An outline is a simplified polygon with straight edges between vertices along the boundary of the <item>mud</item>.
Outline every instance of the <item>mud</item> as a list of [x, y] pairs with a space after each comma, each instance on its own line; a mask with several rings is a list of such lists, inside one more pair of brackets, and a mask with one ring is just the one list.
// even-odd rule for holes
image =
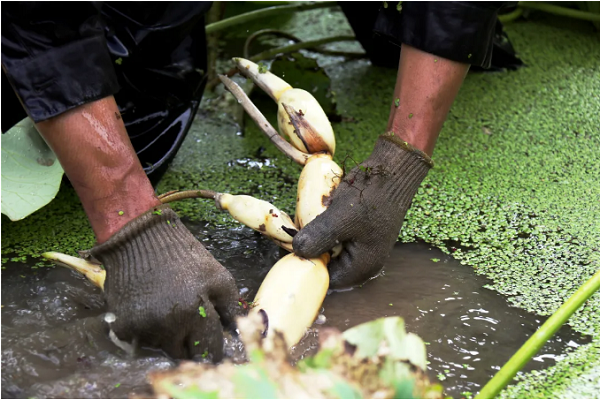
[[[416, 333], [428, 344], [429, 374], [432, 379], [441, 381], [449, 396], [462, 397], [464, 392], [476, 392], [540, 325], [544, 319], [515, 308], [509, 307], [504, 297], [483, 287], [489, 282], [450, 257], [424, 244], [398, 244], [393, 251], [383, 273], [356, 290], [330, 293], [327, 297], [321, 314], [302, 342], [292, 351], [295, 361], [315, 350], [319, 326], [333, 326], [344, 329], [381, 316], [400, 315], [406, 320], [407, 330]], [[64, 268], [27, 269], [21, 264], [6, 263], [2, 275], [2, 397], [126, 398], [130, 393], [142, 393], [147, 390], [146, 373], [151, 370], [169, 368], [177, 364], [158, 351], [145, 349], [132, 358], [111, 343], [101, 322], [104, 312], [101, 292], [80, 276]], [[252, 299], [268, 270], [285, 252], [248, 228], [214, 230], [207, 225], [187, 222], [188, 226], [206, 246], [235, 276], [242, 297]], [[567, 350], [589, 341], [565, 326], [528, 365], [526, 370], [545, 368], [552, 365]], [[244, 360], [242, 345], [230, 337], [225, 344], [226, 355], [239, 362]]]

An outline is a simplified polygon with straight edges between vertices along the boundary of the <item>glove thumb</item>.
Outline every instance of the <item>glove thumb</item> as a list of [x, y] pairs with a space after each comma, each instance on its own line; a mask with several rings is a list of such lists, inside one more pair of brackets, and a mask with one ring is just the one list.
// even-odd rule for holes
[[327, 252], [340, 243], [345, 242], [348, 238], [348, 232], [352, 232], [348, 225], [348, 221], [344, 219], [336, 219], [332, 218], [334, 208], [330, 208], [318, 216], [298, 232], [293, 239], [293, 245], [294, 253], [305, 258], [312, 258], [317, 257]]

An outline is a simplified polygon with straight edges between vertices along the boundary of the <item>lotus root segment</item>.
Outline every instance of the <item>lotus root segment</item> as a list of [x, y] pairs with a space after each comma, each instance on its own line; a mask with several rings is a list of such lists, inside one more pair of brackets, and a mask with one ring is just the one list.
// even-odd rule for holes
[[319, 152], [326, 151], [334, 155], [335, 149], [335, 136], [330, 122], [326, 114], [314, 96], [305, 90], [293, 88], [286, 82], [257, 64], [242, 58], [234, 58], [237, 67], [242, 74], [251, 80], [278, 103], [278, 126], [280, 134], [288, 139], [298, 150], [312, 154]]
[[215, 199], [217, 206], [223, 210], [227, 210], [232, 217], [243, 224], [272, 238], [285, 243], [292, 243], [293, 237], [290, 233], [295, 233], [298, 229], [288, 214], [280, 210], [270, 203], [247, 195], [233, 195], [225, 193], [218, 193]]

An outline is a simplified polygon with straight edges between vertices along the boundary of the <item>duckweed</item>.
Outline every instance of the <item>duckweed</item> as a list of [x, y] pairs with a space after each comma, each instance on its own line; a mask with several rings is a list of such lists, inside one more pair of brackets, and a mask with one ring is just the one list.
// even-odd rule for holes
[[[422, 239], [493, 280], [489, 288], [504, 294], [511, 304], [541, 315], [549, 315], [600, 267], [600, 202], [600, 161], [597, 150], [600, 146], [600, 46], [592, 25], [537, 13], [524, 20], [506, 27], [512, 42], [527, 66], [516, 71], [490, 74], [469, 74], [447, 119], [433, 155], [436, 164], [422, 184], [405, 219], [399, 238], [404, 243]], [[176, 189], [206, 189], [257, 196], [293, 214], [299, 167], [281, 155], [249, 119], [244, 130], [221, 107], [219, 98], [207, 95], [184, 145], [157, 189], [159, 193]], [[337, 140], [336, 161], [341, 162], [347, 154], [359, 161], [369, 156], [377, 136], [385, 131], [397, 71], [372, 66], [367, 60], [342, 61], [337, 57], [309, 53], [325, 67], [337, 97], [337, 109], [343, 119], [333, 124]], [[50, 250], [76, 255], [78, 250], [92, 247], [94, 238], [76, 193], [65, 183], [54, 202], [22, 221], [12, 222], [2, 215], [2, 261], [9, 257], [35, 256]], [[576, 349], [550, 369], [520, 375], [518, 383], [501, 393], [505, 397], [589, 397], [600, 392], [598, 373], [600, 366], [600, 294], [594, 295], [568, 322], [576, 331], [596, 337], [593, 342]], [[307, 40], [352, 32], [341, 12], [324, 13], [318, 10], [300, 13], [283, 21], [270, 21], [271, 28], [284, 29]], [[207, 200], [186, 200], [172, 204], [179, 215], [220, 225], [238, 224]], [[276, 123], [276, 104], [256, 89], [253, 98], [272, 124]], [[225, 39], [242, 41], [251, 32], [265, 27], [250, 23], [243, 32], [228, 32]], [[334, 50], [361, 51], [356, 42], [329, 45]]]

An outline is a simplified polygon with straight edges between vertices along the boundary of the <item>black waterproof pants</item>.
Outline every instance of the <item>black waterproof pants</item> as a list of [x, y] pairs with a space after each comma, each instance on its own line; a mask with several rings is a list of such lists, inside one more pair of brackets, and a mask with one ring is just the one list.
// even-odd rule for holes
[[497, 70], [514, 69], [523, 64], [515, 55], [514, 50], [497, 17], [500, 10], [516, 6], [519, 2], [481, 2], [467, 1], [429, 2], [410, 1], [406, 2], [383, 2], [379, 1], [361, 2], [350, 2], [340, 1], [339, 3], [355, 34], [373, 64], [386, 67], [397, 68], [399, 61], [401, 43], [406, 44], [432, 54], [455, 61], [471, 65], [471, 70]]
[[156, 179], [162, 174], [184, 140], [199, 105], [206, 82], [207, 58], [204, 17], [212, 2], [41, 2], [6, 2], [2, 7], [2, 133], [26, 116], [19, 98], [34, 121], [43, 121], [85, 103], [114, 95], [130, 138], [145, 171]]
[[[146, 172], [156, 179], [160, 177], [179, 148], [188, 131], [198, 107], [206, 83], [207, 53], [204, 22], [212, 2], [4, 2], [2, 10], [2, 133], [27, 116], [19, 98], [35, 122], [43, 121], [85, 103], [114, 95], [132, 143]], [[397, 67], [401, 42], [433, 54], [484, 68], [490, 68], [493, 53], [498, 11], [506, 2], [402, 2], [372, 2], [339, 2], [352, 27], [371, 60], [378, 65]]]

